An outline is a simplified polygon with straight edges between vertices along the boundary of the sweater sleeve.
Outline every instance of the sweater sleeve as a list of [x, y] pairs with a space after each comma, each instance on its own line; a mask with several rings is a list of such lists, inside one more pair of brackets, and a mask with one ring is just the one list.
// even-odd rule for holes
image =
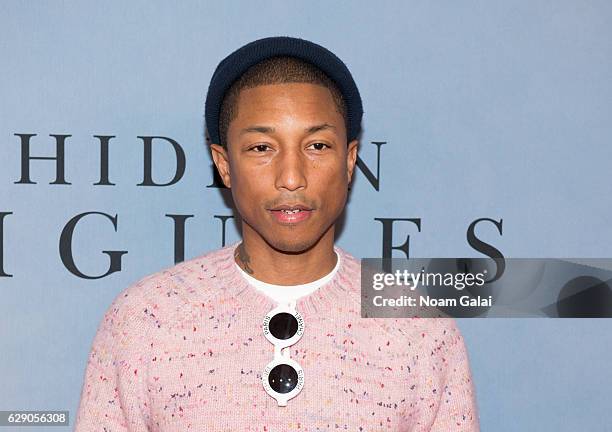
[[144, 335], [146, 331], [143, 310], [146, 306], [133, 293], [135, 286], [121, 292], [106, 311], [94, 338], [87, 362], [78, 411], [75, 422], [75, 432], [96, 431], [146, 431], [148, 417], [142, 382], [144, 370], [141, 366], [146, 348]]
[[429, 432], [445, 432], [449, 431], [476, 432], [480, 431], [477, 405], [475, 395], [475, 390], [470, 369], [468, 356], [464, 340], [453, 318], [442, 318], [442, 338], [444, 342], [441, 347], [441, 361], [443, 373], [438, 409]]

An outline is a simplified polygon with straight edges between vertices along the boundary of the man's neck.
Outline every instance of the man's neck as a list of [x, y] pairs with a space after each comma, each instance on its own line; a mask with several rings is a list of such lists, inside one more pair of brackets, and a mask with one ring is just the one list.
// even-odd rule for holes
[[301, 252], [287, 252], [273, 248], [260, 237], [254, 238], [246, 235], [236, 249], [234, 255], [235, 262], [249, 275], [263, 282], [278, 285], [296, 285], [308, 283], [323, 277], [334, 269], [338, 258], [334, 250], [333, 231], [331, 236], [324, 235], [315, 245]]

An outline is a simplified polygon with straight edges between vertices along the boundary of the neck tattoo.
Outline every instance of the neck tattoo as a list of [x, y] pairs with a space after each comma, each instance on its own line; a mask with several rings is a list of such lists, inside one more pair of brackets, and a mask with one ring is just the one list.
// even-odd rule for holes
[[241, 242], [239, 246], [234, 250], [234, 256], [238, 261], [245, 272], [252, 275], [254, 271], [249, 267], [250, 258], [245, 249], [244, 245], [245, 244]]

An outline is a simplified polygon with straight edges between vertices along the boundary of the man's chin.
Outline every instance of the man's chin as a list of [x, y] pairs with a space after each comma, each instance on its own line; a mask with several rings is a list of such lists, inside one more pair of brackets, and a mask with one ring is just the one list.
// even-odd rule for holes
[[289, 238], [275, 237], [268, 242], [274, 249], [284, 253], [292, 253], [296, 254], [303, 253], [307, 251], [315, 245], [317, 239], [309, 239]]

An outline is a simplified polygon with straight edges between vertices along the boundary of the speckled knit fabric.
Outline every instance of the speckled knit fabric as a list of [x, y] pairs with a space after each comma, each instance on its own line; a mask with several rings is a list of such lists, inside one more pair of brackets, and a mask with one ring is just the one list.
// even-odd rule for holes
[[341, 265], [333, 279], [312, 294], [298, 299], [297, 306], [305, 321], [304, 335], [291, 349], [291, 357], [304, 368], [305, 382], [302, 391], [282, 408], [264, 390], [260, 374], [273, 357], [273, 346], [262, 334], [262, 320], [276, 303], [247, 283], [234, 264], [233, 252], [237, 242], [142, 278], [121, 292], [107, 310], [94, 339], [86, 369], [79, 408], [75, 422], [75, 431], [329, 431], [479, 431], [474, 390], [464, 341], [452, 318], [377, 319], [360, 317], [360, 261], [337, 246], [333, 246], [341, 257]]

